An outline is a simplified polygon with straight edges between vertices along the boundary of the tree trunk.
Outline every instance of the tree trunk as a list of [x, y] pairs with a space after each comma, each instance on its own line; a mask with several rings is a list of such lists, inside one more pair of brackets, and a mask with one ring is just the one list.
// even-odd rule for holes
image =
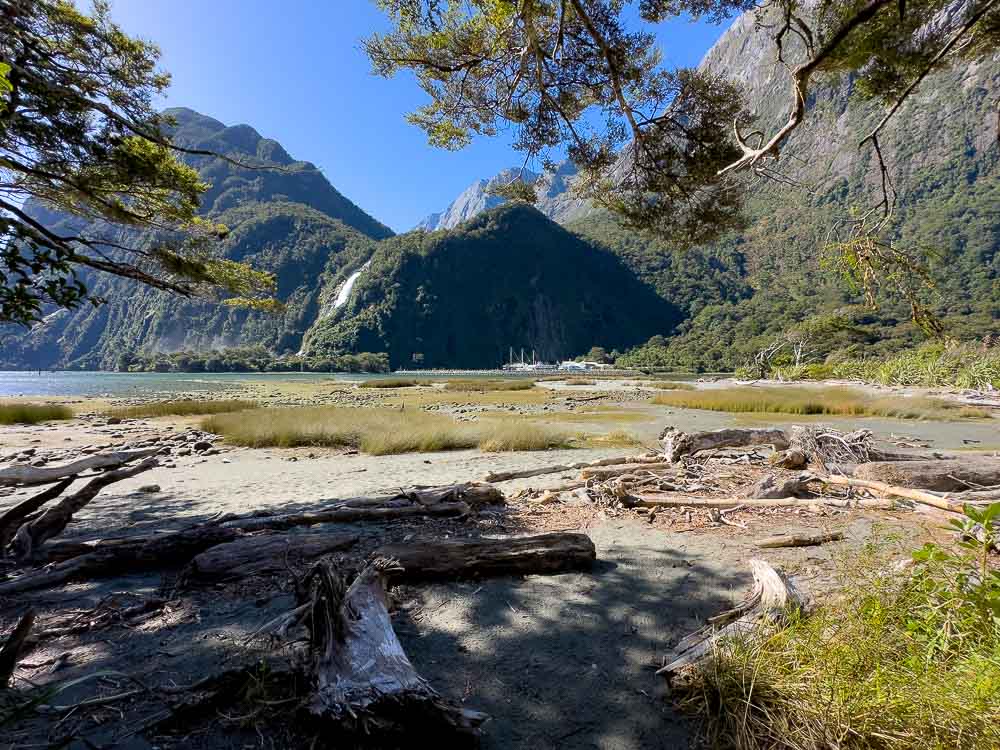
[[216, 545], [195, 556], [185, 571], [184, 580], [198, 583], [231, 580], [256, 575], [274, 574], [289, 570], [291, 565], [332, 552], [347, 549], [358, 541], [358, 535], [341, 532], [313, 531], [285, 534], [266, 532], [258, 535], [242, 537], [230, 542]]
[[693, 433], [685, 433], [669, 427], [661, 435], [660, 439], [664, 447], [664, 452], [668, 461], [676, 462], [686, 455], [693, 455], [701, 451], [721, 448], [748, 447], [762, 445], [771, 445], [777, 451], [789, 449], [789, 439], [785, 432], [779, 429], [731, 428]]
[[445, 502], [433, 506], [409, 505], [401, 507], [355, 507], [339, 506], [326, 511], [305, 512], [274, 516], [266, 516], [238, 519], [222, 522], [221, 527], [248, 531], [271, 530], [286, 530], [295, 526], [325, 523], [334, 523], [377, 522], [422, 516], [441, 517], [460, 517], [470, 513], [470, 508], [465, 502]]
[[539, 535], [499, 539], [451, 540], [421, 541], [382, 547], [378, 552], [379, 556], [397, 561], [401, 569], [392, 574], [392, 580], [406, 582], [475, 577], [553, 573], [589, 569], [596, 558], [596, 550], [590, 538], [584, 534], [559, 532]]
[[0, 470], [0, 486], [30, 486], [53, 483], [70, 477], [74, 477], [89, 470], [117, 468], [137, 459], [152, 456], [160, 452], [160, 447], [146, 449], [116, 452], [104, 454], [96, 454], [70, 463], [60, 467], [44, 467], [14, 466]]
[[972, 455], [958, 459], [894, 462], [875, 462], [859, 465], [854, 472], [855, 477], [904, 487], [945, 492], [959, 492], [980, 487], [1000, 485], [1000, 459]]
[[6, 511], [0, 518], [0, 556], [3, 556], [8, 545], [22, 524], [45, 503], [56, 498], [72, 484], [73, 478], [63, 480], [49, 488], [23, 501]]
[[807, 608], [808, 600], [779, 569], [760, 559], [751, 559], [750, 563], [753, 580], [753, 589], [738, 607], [711, 618], [706, 626], [682, 639], [665, 659], [665, 665], [656, 673], [670, 676], [710, 655], [716, 642], [722, 639], [752, 633], [758, 630], [769, 631], [778, 624], [786, 621], [790, 614]]
[[388, 609], [385, 578], [393, 569], [392, 562], [380, 558], [365, 568], [345, 591], [345, 583], [328, 562], [321, 562], [314, 567], [307, 580], [313, 614], [308, 619], [312, 660], [312, 693], [306, 709], [309, 717], [325, 729], [325, 740], [362, 736], [373, 747], [393, 747], [405, 744], [421, 744], [419, 738], [433, 739], [435, 745], [453, 748], [460, 739], [474, 744], [480, 726], [488, 717], [484, 714], [465, 709], [443, 698], [418, 674], [406, 655], [393, 629]]

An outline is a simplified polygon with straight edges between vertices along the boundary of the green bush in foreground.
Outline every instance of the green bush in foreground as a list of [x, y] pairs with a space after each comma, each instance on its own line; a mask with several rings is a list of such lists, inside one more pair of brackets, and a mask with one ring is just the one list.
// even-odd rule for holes
[[517, 380], [462, 379], [447, 380], [445, 386], [446, 390], [464, 392], [511, 391], [519, 391], [530, 390], [535, 387], [534, 381], [529, 379]]
[[74, 416], [72, 410], [66, 406], [56, 405], [21, 403], [0, 403], [0, 424], [6, 425], [15, 424], [37, 424], [45, 421], [70, 419]]
[[942, 400], [914, 397], [874, 397], [854, 389], [841, 387], [821, 388], [797, 387], [738, 387], [670, 392], [655, 395], [652, 400], [654, 404], [678, 407], [742, 413], [772, 413], [797, 415], [876, 416], [906, 419], [937, 419], [984, 418], [989, 416], [989, 412]]
[[938, 749], [993, 750], [1000, 746], [1000, 572], [986, 568], [985, 576], [978, 554], [955, 556], [931, 544], [914, 553], [914, 567], [901, 572], [873, 546], [841, 571], [845, 591], [839, 600], [827, 604], [775, 634], [759, 633], [721, 642], [710, 658], [683, 677], [677, 686], [680, 707], [702, 719], [713, 746], [753, 750], [797, 750], [860, 749], [913, 750]]
[[149, 418], [169, 416], [187, 416], [216, 414], [242, 411], [259, 407], [256, 402], [241, 400], [205, 400], [184, 399], [171, 401], [154, 402], [132, 406], [111, 408], [105, 412], [108, 416], [122, 418]]
[[355, 448], [372, 455], [446, 451], [478, 447], [486, 451], [529, 451], [571, 446], [568, 437], [527, 420], [492, 420], [473, 423], [459, 422], [445, 415], [413, 410], [323, 407], [261, 409], [249, 414], [227, 414], [210, 417], [202, 421], [202, 429], [224, 436], [231, 443], [253, 447], [283, 447], [318, 446]]

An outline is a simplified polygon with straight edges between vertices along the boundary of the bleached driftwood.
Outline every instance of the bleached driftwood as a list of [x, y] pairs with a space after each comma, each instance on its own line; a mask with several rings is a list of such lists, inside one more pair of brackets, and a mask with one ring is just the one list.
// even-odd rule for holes
[[37, 614], [33, 608], [29, 608], [21, 617], [17, 624], [0, 649], [0, 690], [6, 689], [27, 642]]
[[766, 475], [751, 488], [747, 494], [749, 498], [766, 499], [778, 499], [794, 497], [800, 497], [808, 491], [808, 484], [814, 479], [813, 475], [805, 472], [795, 477], [779, 482], [773, 474]]
[[709, 655], [717, 642], [723, 639], [751, 634], [757, 631], [767, 632], [785, 622], [790, 614], [803, 610], [808, 606], [808, 600], [779, 569], [760, 559], [751, 559], [750, 564], [753, 580], [753, 587], [740, 606], [709, 619], [706, 626], [682, 639], [665, 659], [665, 665], [656, 673], [669, 676]]
[[93, 478], [81, 489], [52, 506], [31, 522], [23, 525], [17, 530], [11, 543], [11, 549], [15, 557], [20, 561], [39, 559], [44, 553], [42, 546], [45, 542], [61, 533], [71, 521], [74, 515], [86, 506], [105, 487], [115, 482], [130, 478], [156, 467], [158, 463], [157, 459], [149, 457], [134, 466], [108, 471]]
[[663, 471], [677, 468], [672, 463], [664, 462], [658, 462], [654, 463], [627, 464], [605, 467], [584, 468], [579, 475], [583, 479], [605, 479], [630, 474], [634, 472], [648, 471]]
[[960, 493], [956, 495], [946, 496], [937, 495], [928, 491], [892, 485], [880, 481], [836, 475], [818, 477], [819, 480], [828, 484], [845, 486], [868, 490], [879, 495], [901, 497], [918, 503], [953, 512], [961, 513], [966, 502], [971, 502], [968, 498], [963, 500]]
[[662, 457], [654, 455], [638, 455], [607, 458], [564, 465], [552, 465], [530, 469], [501, 472], [488, 472], [484, 479], [485, 482], [499, 482], [576, 470], [594, 467], [611, 466], [622, 464], [631, 464], [652, 463], [662, 461]]
[[370, 746], [396, 746], [406, 738], [433, 737], [436, 744], [452, 747], [463, 737], [473, 741], [481, 724], [489, 718], [484, 714], [465, 709], [441, 696], [419, 675], [406, 655], [393, 629], [388, 609], [385, 578], [397, 570], [396, 562], [380, 558], [367, 566], [348, 587], [329, 563], [321, 562], [314, 567], [306, 581], [311, 613], [305, 620], [310, 630], [312, 692], [306, 708], [309, 718], [325, 730], [324, 740], [345, 736], [363, 737]]
[[80, 475], [86, 471], [117, 468], [135, 460], [155, 455], [161, 451], [160, 447], [99, 454], [95, 454], [59, 467], [48, 467], [14, 466], [0, 469], [0, 487], [13, 486], [32, 486], [52, 483]]
[[758, 499], [739, 497], [686, 497], [674, 495], [663, 495], [654, 493], [630, 494], [623, 502], [632, 507], [663, 508], [731, 508], [743, 506], [749, 509], [758, 508], [802, 507], [821, 505], [837, 507], [852, 507], [891, 510], [898, 506], [892, 500], [852, 499], [821, 497], [806, 499], [793, 498], [771, 499]]
[[379, 556], [396, 560], [401, 570], [392, 574], [392, 581], [414, 581], [521, 574], [555, 573], [589, 569], [596, 558], [595, 546], [587, 534], [558, 532], [529, 536], [492, 539], [418, 541], [386, 546], [377, 551]]
[[895, 462], [875, 462], [859, 465], [853, 473], [856, 478], [909, 488], [945, 492], [959, 492], [971, 489], [1000, 485], [1000, 459], [971, 455], [959, 459]]
[[26, 522], [46, 503], [58, 497], [73, 483], [74, 477], [63, 480], [41, 492], [15, 505], [0, 516], [0, 557], [4, 554], [8, 545], [21, 525]]
[[664, 455], [670, 462], [676, 462], [685, 456], [712, 449], [771, 445], [777, 451], [786, 450], [790, 446], [788, 437], [783, 430], [766, 428], [730, 428], [692, 433], [686, 433], [671, 427], [666, 429], [659, 437], [664, 448]]

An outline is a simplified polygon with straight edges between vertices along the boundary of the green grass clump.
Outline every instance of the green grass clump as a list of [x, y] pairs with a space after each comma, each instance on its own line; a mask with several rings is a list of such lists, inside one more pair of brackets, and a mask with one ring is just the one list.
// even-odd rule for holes
[[21, 403], [0, 403], [0, 424], [6, 425], [17, 424], [25, 424], [32, 425], [47, 421], [71, 419], [74, 415], [72, 410], [68, 407], [60, 405]]
[[844, 591], [840, 598], [795, 621], [778, 633], [759, 632], [724, 641], [678, 685], [680, 707], [702, 719], [709, 745], [747, 750], [819, 750], [827, 748], [897, 750], [962, 748], [968, 750], [992, 750], [1000, 746], [1000, 626], [995, 619], [1000, 600], [1000, 573], [992, 572], [983, 584], [975, 578], [971, 559], [961, 564], [928, 546], [914, 555], [918, 565], [902, 572], [868, 549], [858, 562], [842, 570]]
[[941, 400], [912, 397], [873, 397], [852, 388], [761, 387], [737, 387], [721, 389], [707, 389], [690, 392], [671, 392], [655, 395], [652, 400], [654, 404], [678, 407], [742, 413], [769, 413], [798, 415], [875, 416], [905, 419], [955, 419], [988, 417], [989, 413], [985, 410], [966, 407]]
[[535, 387], [534, 381], [527, 379], [510, 380], [472, 379], [454, 379], [445, 381], [445, 388], [450, 391], [467, 392], [510, 391], [521, 391], [530, 390]]
[[398, 378], [385, 378], [365, 381], [359, 383], [359, 387], [364, 388], [388, 389], [393, 388], [405, 388], [419, 386], [420, 382], [412, 379]]
[[111, 408], [104, 413], [108, 416], [122, 418], [150, 418], [170, 416], [193, 416], [217, 414], [242, 411], [258, 408], [258, 403], [245, 400], [205, 400], [183, 399], [181, 400], [154, 402], [134, 406]]
[[430, 452], [476, 448], [488, 451], [528, 451], [570, 446], [564, 435], [526, 420], [491, 420], [487, 422], [459, 422], [447, 416], [414, 409], [408, 410], [327, 407], [260, 408], [252, 413], [216, 415], [203, 420], [202, 429], [224, 436], [228, 442], [251, 447], [293, 447], [308, 446], [351, 447], [372, 455], [384, 455], [414, 452]]

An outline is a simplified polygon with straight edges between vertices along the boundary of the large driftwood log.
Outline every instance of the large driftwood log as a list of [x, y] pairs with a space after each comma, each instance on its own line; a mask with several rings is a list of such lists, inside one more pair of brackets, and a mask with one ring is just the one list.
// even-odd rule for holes
[[92, 455], [59, 467], [46, 467], [14, 466], [0, 469], [0, 487], [11, 486], [32, 486], [57, 482], [70, 477], [75, 477], [88, 470], [107, 469], [117, 468], [138, 459], [152, 456], [160, 452], [161, 448], [143, 449]]
[[766, 475], [752, 487], [748, 491], [748, 498], [765, 499], [778, 499], [794, 497], [800, 497], [808, 492], [808, 484], [815, 479], [813, 475], [804, 472], [795, 477], [779, 482], [773, 474]]
[[529, 469], [501, 472], [488, 472], [484, 479], [485, 482], [499, 482], [563, 472], [596, 467], [616, 466], [622, 464], [660, 463], [663, 457], [655, 455], [637, 455], [629, 456], [614, 457], [564, 465], [553, 465]]
[[805, 609], [808, 605], [807, 597], [799, 591], [782, 572], [761, 559], [751, 559], [750, 564], [753, 577], [753, 587], [742, 603], [735, 608], [709, 619], [706, 626], [682, 639], [665, 659], [665, 665], [656, 673], [670, 676], [711, 654], [715, 644], [722, 639], [749, 634], [759, 630], [766, 632], [785, 621], [790, 614]]
[[688, 455], [693, 455], [701, 451], [722, 448], [745, 447], [761, 445], [771, 445], [777, 451], [786, 450], [790, 446], [788, 437], [782, 429], [746, 428], [730, 428], [686, 434], [671, 427], [666, 429], [660, 436], [666, 458], [670, 461], [675, 462]]
[[12, 507], [0, 517], [0, 557], [4, 554], [8, 545], [22, 524], [47, 502], [56, 498], [72, 484], [74, 478], [68, 478], [25, 500]]
[[420, 541], [386, 546], [379, 550], [378, 556], [397, 560], [401, 569], [391, 575], [393, 581], [412, 581], [524, 574], [555, 573], [589, 569], [596, 558], [595, 546], [586, 534], [558, 532], [530, 536], [493, 539]]
[[239, 529], [206, 526], [142, 539], [95, 546], [93, 551], [22, 574], [0, 584], [0, 596], [4, 596], [49, 587], [76, 580], [118, 576], [129, 573], [183, 566], [199, 553], [215, 545], [233, 541], [243, 533]]
[[409, 735], [408, 743], [419, 737], [430, 738], [439, 746], [454, 747], [459, 737], [474, 742], [478, 728], [488, 717], [445, 700], [418, 674], [406, 655], [393, 629], [388, 609], [385, 578], [395, 567], [393, 562], [380, 558], [365, 568], [345, 591], [345, 583], [327, 562], [318, 562], [307, 579], [307, 589], [312, 612], [306, 620], [310, 630], [313, 688], [306, 710], [310, 718], [332, 734], [345, 733], [363, 737], [374, 746], [395, 746]]
[[321, 531], [282, 534], [267, 532], [253, 536], [242, 537], [232, 541], [214, 546], [195, 556], [185, 571], [185, 580], [192, 582], [215, 582], [257, 575], [271, 574], [286, 571], [292, 565], [332, 552], [346, 549], [357, 543], [358, 535], [341, 532]]
[[742, 507], [749, 508], [802, 507], [806, 508], [818, 505], [827, 505], [835, 507], [851, 507], [892, 510], [898, 506], [892, 500], [849, 499], [822, 497], [808, 499], [792, 498], [770, 499], [760, 499], [737, 497], [697, 498], [651, 493], [631, 494], [623, 501], [631, 507], [663, 508], [729, 508]]
[[1000, 459], [970, 455], [959, 459], [895, 462], [875, 462], [859, 465], [853, 473], [858, 479], [869, 480], [910, 488], [943, 492], [959, 492], [971, 489], [1000, 485]]
[[880, 481], [833, 475], [823, 477], [819, 477], [820, 481], [830, 484], [865, 489], [879, 495], [900, 497], [922, 504], [948, 511], [959, 513], [963, 511], [964, 504], [973, 501], [967, 498], [962, 500], [962, 493], [950, 496], [941, 496], [927, 491], [891, 485]]
[[665, 462], [658, 462], [654, 463], [647, 463], [629, 464], [601, 467], [585, 468], [580, 474], [581, 479], [605, 479], [643, 471], [661, 471], [675, 469], [677, 468], [671, 463]]
[[23, 561], [41, 558], [43, 553], [41, 546], [48, 540], [62, 532], [70, 522], [75, 514], [83, 508], [105, 487], [115, 482], [130, 478], [158, 466], [158, 461], [151, 457], [134, 466], [108, 471], [92, 479], [82, 488], [48, 509], [32, 522], [22, 525], [17, 531], [11, 544], [12, 551], [18, 560]]
[[270, 530], [286, 530], [296, 526], [331, 523], [379, 522], [404, 518], [423, 516], [438, 517], [460, 517], [470, 513], [470, 508], [465, 502], [445, 502], [429, 506], [417, 505], [408, 505], [401, 507], [352, 507], [338, 506], [328, 510], [314, 511], [272, 516], [262, 516], [225, 521], [220, 525], [225, 528], [232, 528], [247, 531]]
[[844, 532], [834, 532], [807, 534], [796, 534], [778, 535], [765, 538], [756, 543], [759, 548], [776, 548], [793, 547], [814, 546], [833, 541], [838, 541], [844, 539]]

